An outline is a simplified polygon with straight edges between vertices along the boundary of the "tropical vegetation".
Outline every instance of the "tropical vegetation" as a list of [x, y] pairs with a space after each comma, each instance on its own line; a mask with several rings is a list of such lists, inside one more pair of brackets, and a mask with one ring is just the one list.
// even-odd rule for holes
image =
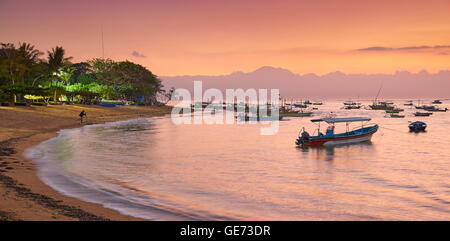
[[17, 46], [11, 43], [0, 43], [0, 103], [7, 103], [72, 103], [93, 104], [108, 100], [148, 105], [158, 104], [157, 97], [171, 95], [173, 89], [166, 93], [160, 79], [144, 66], [128, 61], [116, 61], [108, 59], [95, 58], [84, 62], [72, 63], [72, 57], [67, 56], [64, 47], [56, 46], [45, 54], [28, 43], [21, 43]]

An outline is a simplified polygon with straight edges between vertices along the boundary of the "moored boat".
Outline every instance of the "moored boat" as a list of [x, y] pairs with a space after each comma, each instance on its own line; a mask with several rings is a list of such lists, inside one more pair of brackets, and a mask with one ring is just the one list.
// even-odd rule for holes
[[376, 102], [371, 105], [368, 106], [373, 110], [393, 110], [395, 107], [391, 104], [387, 102], [380, 102], [376, 103]]
[[411, 100], [406, 103], [402, 105], [406, 106], [413, 106], [413, 102], [412, 104], [413, 101]]
[[413, 113], [415, 115], [413, 116], [418, 116], [427, 117], [433, 114], [434, 113], [428, 112], [417, 112]]
[[359, 105], [345, 105], [344, 108], [345, 109], [349, 110], [352, 109], [359, 109], [362, 107]]
[[296, 103], [291, 105], [295, 106], [293, 107], [300, 108], [305, 108], [309, 107], [305, 104], [302, 104]]
[[431, 112], [446, 112], [448, 109], [449, 108], [441, 109], [435, 106], [428, 106], [423, 109]]
[[247, 114], [242, 114], [241, 112], [236, 118], [241, 121], [275, 121], [282, 120], [283, 118], [283, 116], [259, 116], [261, 115], [255, 116], [251, 116]]
[[384, 117], [397, 118], [404, 118], [405, 116], [406, 115], [395, 114], [397, 113], [392, 113]]
[[425, 131], [425, 130], [427, 126], [428, 125], [424, 122], [418, 121], [417, 121], [410, 123], [408, 126], [410, 131], [412, 132], [416, 132]]
[[394, 113], [398, 113], [401, 111], [397, 110], [393, 109], [394, 110], [386, 110], [385, 112], [390, 114]]
[[361, 103], [354, 102], [350, 100], [343, 103], [343, 104], [347, 106], [350, 106], [355, 105], [359, 106]]
[[[344, 144], [349, 144], [370, 141], [373, 134], [378, 130], [379, 126], [377, 124], [365, 125], [364, 126], [364, 122], [370, 121], [372, 118], [364, 117], [350, 117], [346, 118], [328, 118], [314, 119], [310, 121], [318, 124], [318, 136], [310, 136], [308, 132], [306, 132], [304, 128], [302, 132], [295, 142], [297, 146], [330, 146]], [[337, 134], [334, 133], [335, 123], [346, 123], [346, 132]], [[320, 123], [322, 122], [328, 123], [330, 125], [327, 130], [325, 135], [320, 132]], [[349, 123], [353, 122], [361, 122], [362, 126], [353, 130], [349, 131]]]
[[434, 104], [442, 104], [442, 101], [438, 100], [435, 100], [431, 103]]

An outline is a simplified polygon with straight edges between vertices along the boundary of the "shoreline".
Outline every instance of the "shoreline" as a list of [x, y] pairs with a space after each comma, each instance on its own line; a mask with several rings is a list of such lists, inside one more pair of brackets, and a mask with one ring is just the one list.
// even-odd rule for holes
[[[87, 124], [100, 124], [108, 122], [125, 120], [142, 117], [151, 117], [160, 116], [170, 113], [171, 107], [136, 107], [132, 106], [120, 107], [106, 107], [82, 105], [60, 105], [44, 107], [37, 106], [27, 107], [0, 107], [0, 221], [19, 220], [54, 220], [63, 221], [78, 220], [89, 221], [112, 220], [144, 220], [122, 214], [117, 211], [107, 208], [100, 204], [96, 204], [79, 200], [75, 198], [65, 196], [44, 183], [38, 176], [37, 165], [31, 160], [25, 157], [26, 150], [56, 136], [58, 131], [65, 129], [77, 128]], [[81, 109], [87, 110], [88, 118], [86, 123], [80, 125], [78, 114]]]

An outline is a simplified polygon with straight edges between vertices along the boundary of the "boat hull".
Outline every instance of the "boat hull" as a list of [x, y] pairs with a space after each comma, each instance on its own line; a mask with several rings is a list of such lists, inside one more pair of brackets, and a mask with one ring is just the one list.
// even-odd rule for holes
[[320, 146], [331, 146], [340, 145], [351, 144], [370, 141], [372, 137], [373, 134], [377, 132], [379, 126], [375, 126], [365, 133], [345, 136], [335, 136], [330, 137], [324, 136], [316, 138], [311, 139], [303, 142], [298, 139], [297, 138], [296, 144], [299, 146], [309, 146], [313, 147]]

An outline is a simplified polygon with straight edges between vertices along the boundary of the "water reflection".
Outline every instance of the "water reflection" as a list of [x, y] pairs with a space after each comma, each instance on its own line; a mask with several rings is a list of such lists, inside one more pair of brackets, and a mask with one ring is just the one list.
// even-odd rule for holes
[[361, 156], [362, 152], [365, 155], [375, 152], [375, 148], [372, 142], [368, 140], [368, 142], [357, 143], [353, 144], [344, 144], [335, 146], [319, 147], [297, 147], [298, 150], [303, 154], [303, 158], [312, 160], [323, 161], [332, 161], [336, 158], [340, 159], [344, 156]]
[[[369, 116], [381, 127], [370, 142], [330, 147], [296, 148], [295, 141], [302, 126], [310, 130], [316, 128], [309, 118], [288, 118], [280, 122], [279, 132], [272, 136], [260, 136], [260, 128], [267, 123], [243, 125], [174, 125], [169, 118], [142, 119], [112, 124], [92, 126], [70, 131], [47, 143], [40, 146], [42, 153], [38, 158], [66, 170], [71, 180], [65, 187], [62, 182], [52, 182], [55, 188], [64, 189], [65, 193], [69, 193], [67, 186], [84, 179], [83, 190], [69, 192], [76, 196], [82, 196], [98, 185], [102, 191], [116, 195], [99, 201], [99, 193], [88, 197], [116, 208], [120, 204], [121, 212], [136, 214], [148, 218], [154, 217], [154, 210], [148, 208], [157, 206], [159, 210], [168, 210], [186, 217], [201, 217], [201, 219], [286, 220], [424, 219], [437, 220], [450, 218], [450, 177], [450, 155], [448, 130], [449, 116], [445, 113], [439, 113], [426, 120], [429, 128], [426, 133], [409, 133], [408, 122], [418, 118], [408, 116], [415, 110], [409, 110], [405, 119], [384, 118], [384, 112], [361, 110], [340, 110], [338, 116]], [[321, 106], [322, 113], [338, 110], [341, 104], [337, 102]], [[51, 180], [56, 174], [47, 168], [42, 175]], [[163, 219], [176, 220], [174, 215]]]

